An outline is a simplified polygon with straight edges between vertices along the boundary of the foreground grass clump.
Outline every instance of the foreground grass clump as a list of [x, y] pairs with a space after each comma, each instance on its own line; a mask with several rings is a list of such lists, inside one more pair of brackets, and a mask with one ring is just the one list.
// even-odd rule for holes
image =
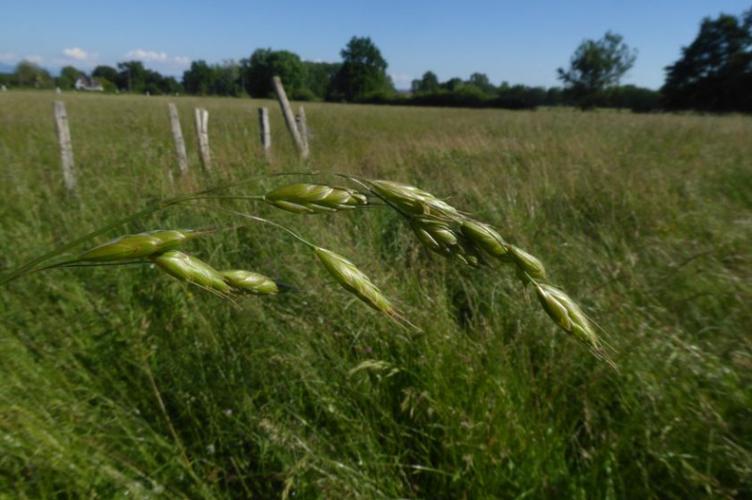
[[[27, 275], [0, 290], [0, 491], [13, 496], [150, 495], [224, 497], [491, 497], [742, 497], [752, 494], [751, 286], [752, 119], [740, 117], [646, 116], [558, 111], [529, 113], [310, 105], [313, 166], [366, 178], [403, 180], [431, 191], [451, 206], [473, 211], [471, 219], [498, 227], [505, 243], [541, 259], [548, 276], [605, 328], [618, 371], [584, 352], [540, 312], [536, 287], [522, 287], [515, 272], [476, 270], [417, 247], [413, 227], [393, 211], [372, 209], [310, 215], [286, 214], [270, 204], [254, 204], [257, 214], [295, 228], [304, 237], [353, 260], [422, 332], [401, 328], [336, 290], [311, 261], [311, 251], [270, 226], [256, 224], [191, 240], [185, 247], [219, 270], [258, 270], [273, 280], [284, 278], [296, 292], [238, 299], [238, 306], [164, 275], [151, 266], [64, 268]], [[78, 201], [63, 196], [50, 114], [52, 94], [9, 92], [0, 96], [0, 246], [3, 271], [156, 199], [174, 195], [163, 173], [174, 161], [164, 99], [66, 95], [82, 192]], [[252, 103], [238, 100], [181, 98], [176, 101], [188, 128], [191, 106], [199, 103], [211, 111], [210, 135], [219, 177], [228, 182], [258, 174], [300, 170], [278, 115], [272, 114], [276, 148], [271, 166], [260, 160]], [[119, 233], [137, 234], [159, 227], [226, 227], [227, 214], [174, 208], [132, 222]], [[270, 193], [283, 182], [262, 179], [249, 193]], [[438, 243], [452, 241], [434, 224], [421, 227]], [[196, 177], [188, 191], [218, 183]]]

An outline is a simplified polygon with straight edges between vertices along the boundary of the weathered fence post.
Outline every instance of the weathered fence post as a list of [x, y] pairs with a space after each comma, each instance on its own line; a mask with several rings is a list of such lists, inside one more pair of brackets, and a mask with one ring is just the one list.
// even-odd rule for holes
[[74, 163], [69, 124], [65, 107], [64, 102], [60, 101], [54, 101], [54, 107], [55, 123], [60, 147], [62, 171], [65, 185], [68, 191], [72, 193], [76, 191], [76, 179], [74, 169]]
[[7, 89], [6, 85], [2, 84], [4, 85], [0, 86], [0, 91], [5, 92], [7, 91]]
[[268, 112], [268, 108], [264, 107], [258, 108], [259, 124], [261, 144], [265, 155], [268, 158], [271, 152], [271, 133]]
[[201, 162], [204, 170], [208, 172], [211, 171], [211, 158], [209, 146], [208, 129], [208, 118], [209, 114], [207, 110], [202, 108], [195, 108], [195, 120], [198, 143]]
[[61, 87], [56, 87], [56, 91], [55, 89], [56, 94], [60, 95], [62, 92], [60, 88]]
[[281, 80], [278, 76], [274, 76], [272, 82], [280, 104], [287, 127], [302, 158], [307, 159], [309, 152], [302, 139], [296, 124], [295, 118], [292, 111], [283, 86]]
[[300, 106], [298, 114], [296, 116], [296, 122], [306, 153], [306, 157], [310, 153], [309, 145], [309, 130], [308, 130], [305, 112], [303, 106]]
[[168, 103], [171, 124], [171, 128], [176, 150], [180, 176], [186, 174], [188, 170], [188, 164], [185, 144], [182, 132], [177, 109], [174, 103]]

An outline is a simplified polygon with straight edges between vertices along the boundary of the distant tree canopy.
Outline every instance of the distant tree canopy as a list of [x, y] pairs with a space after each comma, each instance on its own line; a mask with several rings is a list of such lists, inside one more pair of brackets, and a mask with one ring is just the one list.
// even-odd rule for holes
[[332, 88], [331, 97], [351, 101], [359, 101], [389, 96], [394, 93], [393, 84], [386, 72], [387, 64], [380, 51], [369, 37], [352, 37], [345, 48], [341, 51], [342, 63], [334, 79]]
[[[442, 82], [434, 71], [426, 71], [421, 78], [412, 80], [409, 92], [397, 92], [387, 72], [388, 64], [375, 43], [369, 37], [352, 37], [341, 52], [342, 62], [320, 62], [304, 61], [292, 51], [258, 48], [247, 58], [215, 64], [202, 60], [193, 61], [183, 73], [181, 82], [146, 67], [139, 61], [122, 61], [114, 67], [103, 65], [95, 67], [91, 74], [108, 91], [119, 90], [133, 93], [170, 94], [184, 91], [193, 95], [250, 96], [257, 98], [273, 97], [272, 76], [281, 76], [289, 97], [294, 100], [325, 100], [404, 105], [533, 109], [541, 106], [582, 105], [581, 97], [573, 88], [600, 89], [586, 101], [591, 106], [627, 108], [637, 111], [657, 110], [660, 95], [653, 90], [632, 86], [618, 86], [619, 79], [634, 61], [634, 55], [616, 34], [607, 33], [602, 40], [584, 42], [572, 58], [572, 66], [568, 71], [560, 70], [560, 77], [567, 82], [567, 88], [547, 88], [501, 83], [497, 87], [485, 73], [475, 72], [465, 79], [455, 76]], [[46, 70], [28, 62], [22, 62], [12, 74], [0, 75], [0, 82], [12, 86], [50, 88], [54, 81]], [[67, 65], [55, 81], [62, 88], [71, 88], [79, 76], [86, 73]]]
[[23, 60], [17, 64], [11, 79], [17, 86], [27, 86], [37, 88], [50, 88], [53, 84], [53, 80], [48, 71], [42, 68], [38, 65], [29, 61]]
[[64, 66], [61, 70], [60, 76], [56, 80], [56, 85], [62, 89], [68, 90], [73, 88], [78, 78], [86, 74], [84, 72], [74, 67], [69, 65], [70, 66]]
[[245, 76], [246, 90], [252, 97], [265, 98], [273, 95], [273, 89], [271, 81], [273, 76], [279, 76], [282, 80], [288, 93], [294, 95], [299, 91], [304, 88], [306, 80], [306, 68], [297, 54], [285, 50], [275, 51], [271, 49], [256, 49], [246, 63]]
[[483, 73], [478, 73], [476, 72], [471, 75], [467, 83], [476, 87], [485, 93], [492, 93], [496, 91], [496, 87], [491, 83], [487, 75]]
[[679, 60], [666, 68], [666, 81], [661, 90], [665, 107], [669, 109], [694, 109], [712, 111], [739, 111], [752, 112], [752, 8], [740, 18], [731, 15], [721, 14], [715, 19], [706, 18], [702, 21], [698, 35], [690, 45], [682, 49], [682, 54]]
[[633, 65], [636, 59], [636, 51], [631, 50], [627, 44], [623, 42], [622, 36], [608, 31], [600, 40], [585, 40], [578, 46], [570, 60], [569, 69], [557, 68], [558, 77], [564, 84], [571, 97], [581, 108], [586, 109], [594, 106], [603, 91], [618, 85], [621, 79]]
[[246, 93], [243, 84], [243, 74], [244, 68], [237, 62], [230, 60], [226, 61], [221, 64], [215, 64], [211, 65], [202, 60], [192, 62], [190, 68], [183, 73], [182, 84], [185, 91], [191, 94], [202, 95], [217, 95], [238, 97]]
[[[306, 90], [310, 92], [309, 99], [324, 99], [329, 95], [333, 81], [340, 69], [342, 63], [332, 63], [303, 61], [306, 71], [305, 88], [303, 94]], [[298, 99], [302, 97], [299, 92]]]
[[92, 77], [99, 79], [103, 79], [114, 84], [118, 79], [118, 70], [113, 67], [104, 65], [96, 66], [92, 72]]
[[426, 71], [423, 75], [421, 79], [416, 79], [411, 82], [411, 90], [414, 94], [425, 93], [434, 93], [438, 91], [440, 87], [437, 75], [431, 71]]
[[117, 64], [117, 74], [115, 83], [118, 88], [136, 93], [165, 94], [173, 94], [181, 91], [181, 86], [173, 76], [164, 76], [156, 71], [145, 68], [142, 62], [138, 61], [125, 61]]

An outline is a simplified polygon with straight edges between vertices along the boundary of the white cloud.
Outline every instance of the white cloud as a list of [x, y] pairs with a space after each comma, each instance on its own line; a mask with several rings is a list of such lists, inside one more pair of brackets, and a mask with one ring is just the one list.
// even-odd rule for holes
[[184, 66], [186, 67], [190, 65], [191, 61], [189, 57], [183, 56], [175, 56], [173, 59], [174, 63], [179, 66]]
[[145, 62], [167, 62], [168, 58], [167, 54], [164, 52], [160, 52], [148, 50], [140, 49], [135, 49], [126, 53], [126, 57]]
[[84, 50], [78, 47], [74, 47], [72, 48], [66, 48], [62, 51], [65, 56], [72, 59], [80, 61], [86, 61], [92, 56]]
[[0, 52], [0, 62], [5, 63], [11, 63], [15, 62], [19, 59], [18, 58], [15, 53], [7, 52]]
[[186, 68], [190, 65], [191, 59], [185, 56], [169, 56], [166, 52], [151, 50], [139, 49], [131, 50], [125, 54], [125, 57], [135, 60], [141, 61], [145, 63], [150, 63], [159, 67], [173, 70]]
[[24, 60], [38, 65], [42, 63], [43, 62], [43, 58], [41, 56], [37, 55], [28, 55], [24, 57]]

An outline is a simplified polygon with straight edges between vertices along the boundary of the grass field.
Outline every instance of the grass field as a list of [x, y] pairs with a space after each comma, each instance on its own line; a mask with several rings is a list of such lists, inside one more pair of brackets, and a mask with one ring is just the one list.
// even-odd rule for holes
[[[341, 290], [315, 262], [311, 252], [278, 230], [256, 223], [191, 243], [191, 251], [217, 265], [250, 268], [281, 279], [299, 290], [270, 299], [247, 298], [238, 307], [143, 266], [60, 269], [23, 276], [0, 290], [0, 496], [40, 497], [473, 498], [677, 498], [752, 497], [752, 117], [637, 115], [613, 112], [461, 110], [306, 104], [311, 133], [311, 162], [304, 166], [297, 160], [277, 106], [269, 101], [275, 155], [268, 165], [261, 157], [254, 100], [176, 97], [194, 176], [174, 189], [165, 174], [175, 163], [165, 98], [9, 92], [0, 95], [0, 269], [6, 270], [174, 192], [269, 173], [311, 169], [352, 173], [413, 183], [496, 225], [504, 236], [544, 260], [554, 283], [564, 287], [604, 329], [618, 372], [556, 328], [512, 272], [465, 269], [420, 249], [408, 227], [394, 213], [380, 208], [328, 215], [298, 216], [249, 202], [206, 202], [176, 207], [144, 218], [97, 240], [152, 228], [231, 226], [242, 221], [215, 209], [221, 205], [269, 217], [348, 257], [361, 267], [423, 332], [403, 331]], [[52, 100], [66, 100], [80, 185], [78, 200], [64, 193], [52, 116]], [[192, 130], [192, 107], [207, 107], [216, 179], [201, 175]], [[273, 185], [309, 177], [255, 179], [236, 191], [259, 195]]]

